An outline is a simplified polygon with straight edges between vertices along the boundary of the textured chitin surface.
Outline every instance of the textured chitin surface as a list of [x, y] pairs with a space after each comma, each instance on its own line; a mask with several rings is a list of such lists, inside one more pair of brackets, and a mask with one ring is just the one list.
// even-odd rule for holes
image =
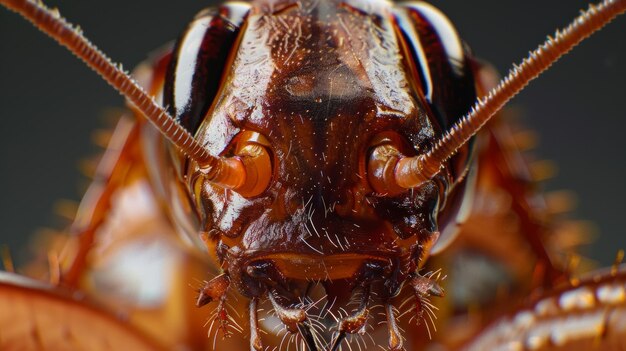
[[143, 350], [161, 350], [158, 345], [120, 319], [90, 304], [83, 298], [54, 292], [53, 287], [25, 278], [2, 272], [0, 276], [0, 338], [0, 349], [5, 350], [118, 350], [122, 349]]
[[[275, 179], [265, 193], [252, 200], [207, 184], [202, 191], [206, 229], [215, 240], [221, 240], [219, 252], [233, 279], [252, 260], [271, 259], [286, 275], [296, 278], [329, 279], [353, 277], [365, 260], [385, 262], [385, 267], [400, 282], [403, 275], [414, 269], [419, 255], [417, 239], [425, 244], [437, 229], [435, 221], [440, 193], [438, 182], [429, 182], [422, 187], [393, 198], [374, 196], [365, 177], [365, 160], [374, 137], [388, 133], [410, 155], [427, 147], [438, 133], [429, 120], [421, 92], [415, 89], [416, 81], [407, 71], [403, 51], [388, 2], [285, 1], [255, 3], [248, 16], [232, 66], [227, 74], [216, 102], [197, 134], [213, 154], [229, 155], [233, 151], [230, 145], [241, 129], [258, 131], [269, 140], [273, 154]], [[242, 291], [248, 295], [258, 294], [239, 284]], [[298, 267], [297, 271], [285, 272], [294, 265]]]

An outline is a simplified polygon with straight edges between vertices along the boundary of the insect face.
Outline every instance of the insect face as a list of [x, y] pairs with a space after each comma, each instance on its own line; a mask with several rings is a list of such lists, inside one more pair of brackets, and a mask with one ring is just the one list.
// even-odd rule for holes
[[[246, 196], [206, 182], [196, 168], [189, 167], [189, 178], [211, 247], [217, 247], [221, 263], [238, 289], [247, 296], [256, 297], [266, 293], [268, 276], [279, 276], [281, 281], [328, 281], [347, 280], [349, 286], [365, 284], [376, 273], [379, 282], [388, 280], [385, 290], [377, 292], [383, 297], [392, 297], [438, 236], [437, 217], [450, 179], [441, 177], [416, 189], [393, 194], [378, 193], [371, 185], [368, 170], [383, 172], [384, 165], [371, 165], [372, 153], [383, 145], [390, 145], [409, 156], [428, 148], [440, 130], [431, 119], [429, 109], [402, 57], [408, 54], [398, 41], [389, 8], [385, 5], [369, 14], [349, 5], [337, 9], [337, 4], [300, 2], [283, 4], [273, 9], [258, 3], [251, 9], [234, 50], [232, 66], [228, 67], [214, 104], [195, 136], [214, 154], [235, 156], [242, 143], [254, 143], [271, 155], [270, 179], [266, 189], [254, 196]], [[378, 30], [382, 43], [370, 39], [372, 30]]]

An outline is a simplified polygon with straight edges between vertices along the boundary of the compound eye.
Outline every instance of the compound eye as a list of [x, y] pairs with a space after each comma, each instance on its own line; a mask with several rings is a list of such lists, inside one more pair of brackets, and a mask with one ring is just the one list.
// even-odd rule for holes
[[368, 152], [367, 161], [367, 178], [372, 189], [378, 194], [382, 196], [393, 196], [407, 191], [407, 189], [399, 186], [396, 181], [396, 167], [400, 159], [405, 158], [407, 154], [412, 153], [411, 148], [403, 137], [394, 132], [385, 132], [376, 136], [372, 141]]
[[192, 134], [196, 133], [218, 93], [222, 76], [228, 67], [228, 59], [230, 54], [236, 47], [235, 43], [246, 14], [250, 8], [249, 4], [238, 3], [233, 2], [203, 11], [192, 21], [176, 43], [166, 75], [164, 87], [164, 104], [180, 125]]

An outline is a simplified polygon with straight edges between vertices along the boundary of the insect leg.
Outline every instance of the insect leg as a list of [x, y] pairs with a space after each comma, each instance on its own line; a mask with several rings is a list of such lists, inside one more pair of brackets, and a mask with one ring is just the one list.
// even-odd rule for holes
[[95, 301], [82, 295], [78, 295], [45, 283], [11, 273], [0, 272], [0, 328], [2, 332], [0, 343], [0, 350], [59, 350], [63, 349], [82, 350], [159, 350], [167, 349], [154, 338], [114, 313], [110, 313], [97, 305]]
[[[491, 168], [491, 177], [495, 186], [509, 195], [511, 199], [510, 209], [518, 218], [523, 239], [535, 257], [536, 262], [531, 289], [537, 286], [550, 287], [558, 280], [565, 278], [566, 274], [546, 249], [545, 243], [550, 233], [552, 223], [543, 215], [548, 212], [543, 198], [535, 189], [537, 182], [522, 154], [515, 144], [510, 142], [514, 139], [509, 125], [502, 123], [502, 117], [500, 121], [496, 121], [488, 126], [488, 140], [486, 149], [480, 157], [482, 164]], [[486, 94], [498, 80], [497, 72], [489, 66], [477, 62], [474, 67], [477, 86], [478, 95]]]
[[[502, 115], [490, 122], [477, 141], [478, 152], [476, 161], [475, 188], [471, 205], [460, 225], [458, 238], [449, 251], [476, 253], [494, 262], [500, 267], [506, 270], [513, 280], [524, 286], [525, 292], [521, 296], [536, 287], [550, 287], [568, 277], [563, 268], [563, 262], [558, 262], [558, 245], [549, 245], [552, 233], [557, 225], [556, 219], [551, 217], [544, 198], [536, 189], [538, 182], [534, 177], [527, 160], [516, 143], [511, 122], [503, 120], [507, 115]], [[478, 94], [486, 92], [492, 84], [498, 81], [497, 74], [492, 68], [481, 63], [474, 62]]]
[[109, 145], [96, 170], [94, 178], [81, 202], [76, 216], [70, 230], [76, 239], [78, 248], [73, 252], [66, 250], [61, 255], [61, 259], [68, 267], [61, 270], [60, 284], [72, 288], [77, 287], [79, 281], [86, 268], [87, 257], [94, 244], [96, 232], [105, 220], [111, 207], [111, 200], [117, 189], [123, 185], [127, 173], [138, 155], [138, 142], [140, 126], [127, 118], [122, 118], [118, 124]]
[[[502, 115], [489, 123], [484, 131], [477, 139], [476, 184], [466, 217], [460, 225], [458, 236], [448, 249], [432, 258], [443, 260], [436, 265], [447, 267], [448, 278], [447, 285], [448, 301], [454, 301], [455, 315], [470, 314], [473, 318], [466, 324], [457, 326], [447, 323], [445, 331], [451, 337], [441, 338], [444, 344], [453, 345], [467, 337], [461, 335], [460, 330], [481, 330], [502, 310], [526, 298], [537, 288], [551, 289], [569, 276], [564, 268], [567, 243], [560, 243], [555, 233], [564, 222], [552, 214], [542, 194], [537, 191], [538, 182], [532, 175], [528, 162], [514, 136], [512, 121], [503, 120], [507, 117], [505, 110]], [[489, 81], [497, 82], [496, 72], [481, 63], [475, 63], [478, 90], [486, 91]], [[570, 242], [580, 242], [583, 235], [574, 228], [568, 228], [565, 234]]]
[[520, 307], [515, 313], [504, 316], [493, 323], [460, 349], [465, 350], [487, 350], [521, 348], [542, 351], [573, 350], [623, 350], [626, 346], [626, 330], [624, 322], [626, 315], [626, 267], [622, 266], [617, 270], [606, 270], [602, 272], [596, 272], [581, 280], [578, 284], [564, 287], [555, 291], [545, 293]]

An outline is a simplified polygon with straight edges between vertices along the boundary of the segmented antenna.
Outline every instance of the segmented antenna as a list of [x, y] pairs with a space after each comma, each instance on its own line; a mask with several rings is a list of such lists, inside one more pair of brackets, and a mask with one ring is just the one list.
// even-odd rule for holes
[[556, 61], [579, 43], [626, 11], [626, 0], [606, 0], [596, 6], [592, 5], [562, 31], [557, 31], [554, 37], [550, 37], [527, 57], [519, 66], [514, 66], [506, 77], [483, 99], [479, 98], [468, 114], [453, 126], [442, 138], [438, 140], [433, 148], [423, 155], [399, 159], [395, 173], [396, 182], [399, 186], [406, 189], [418, 186], [425, 181], [430, 179], [439, 172], [444, 162], [450, 158], [496, 114], [503, 106], [523, 89], [529, 82], [537, 77], [547, 69]]
[[196, 161], [204, 168], [214, 170], [218, 168], [227, 168], [224, 164], [225, 160], [213, 156], [189, 133], [182, 127], [134, 81], [131, 77], [116, 65], [88, 40], [72, 25], [62, 18], [57, 10], [48, 8], [41, 2], [36, 2], [25, 0], [0, 0], [0, 3], [9, 9], [18, 13], [31, 22], [42, 31], [67, 48], [101, 76], [133, 104], [150, 121], [156, 126], [158, 130], [186, 155]]

